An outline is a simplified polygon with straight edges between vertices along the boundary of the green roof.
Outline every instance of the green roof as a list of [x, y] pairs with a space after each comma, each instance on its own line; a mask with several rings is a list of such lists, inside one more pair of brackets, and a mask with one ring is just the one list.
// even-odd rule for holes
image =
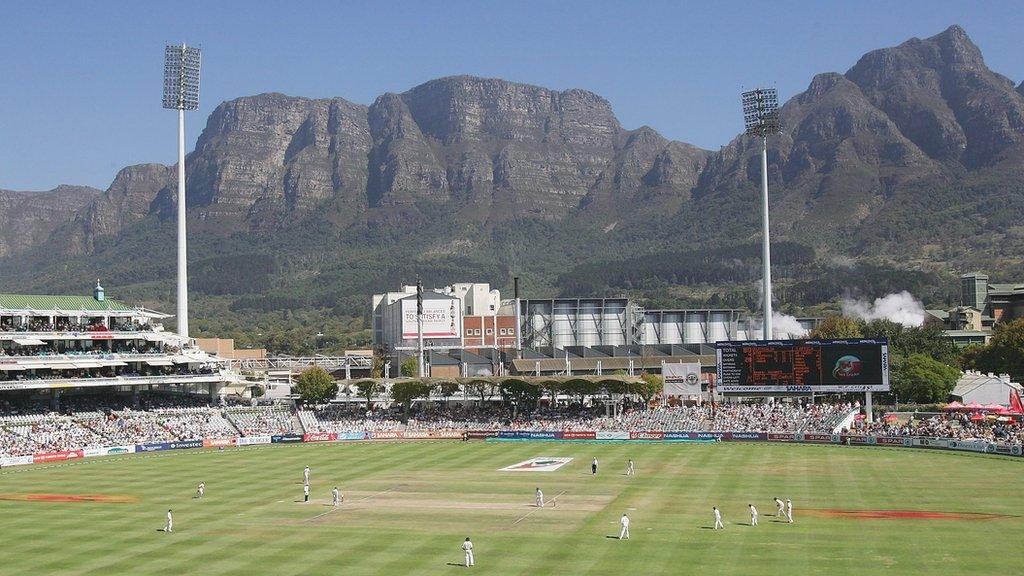
[[90, 296], [60, 296], [5, 294], [0, 294], [0, 309], [13, 310], [23, 310], [30, 309], [34, 310], [97, 311], [129, 311], [134, 310], [123, 303], [114, 300], [99, 301]]

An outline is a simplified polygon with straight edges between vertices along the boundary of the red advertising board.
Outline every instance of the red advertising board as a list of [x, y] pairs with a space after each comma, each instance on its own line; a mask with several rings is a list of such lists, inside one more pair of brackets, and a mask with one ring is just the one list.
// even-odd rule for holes
[[630, 431], [630, 439], [653, 440], [660, 439], [664, 438], [664, 431]]
[[879, 445], [904, 445], [904, 439], [899, 437], [877, 437], [875, 442]]
[[431, 438], [442, 439], [461, 439], [464, 432], [459, 430], [441, 430], [437, 431], [433, 431], [429, 433]]
[[203, 446], [208, 448], [211, 447], [219, 447], [234, 446], [236, 442], [234, 438], [207, 438], [203, 440]]
[[805, 442], [824, 442], [829, 443], [833, 442], [833, 435], [829, 434], [819, 433], [805, 433], [803, 436]]
[[567, 430], [562, 432], [562, 438], [567, 440], [582, 439], [596, 439], [597, 436], [595, 431], [575, 431]]
[[318, 442], [337, 441], [337, 433], [319, 432], [315, 432], [313, 433], [308, 433], [303, 436], [303, 442]]
[[769, 433], [766, 438], [770, 441], [795, 441], [795, 433]]
[[43, 453], [38, 453], [33, 455], [33, 463], [43, 463], [76, 459], [84, 457], [84, 450], [74, 450], [72, 451], [49, 452]]

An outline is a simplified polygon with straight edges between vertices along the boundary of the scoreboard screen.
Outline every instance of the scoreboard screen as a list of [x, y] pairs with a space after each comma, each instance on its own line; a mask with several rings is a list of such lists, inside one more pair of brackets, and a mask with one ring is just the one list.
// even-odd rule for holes
[[808, 340], [734, 341], [717, 343], [717, 370], [718, 390], [725, 393], [755, 393], [784, 394], [822, 392], [849, 392], [890, 391], [887, 339], [848, 339], [844, 340]]

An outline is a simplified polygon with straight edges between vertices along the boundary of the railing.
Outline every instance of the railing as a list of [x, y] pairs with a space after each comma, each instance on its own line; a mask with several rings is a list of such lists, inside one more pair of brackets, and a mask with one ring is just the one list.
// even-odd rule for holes
[[322, 356], [302, 357], [277, 356], [257, 359], [233, 359], [230, 364], [231, 368], [237, 370], [302, 370], [313, 366], [317, 366], [329, 371], [351, 368], [367, 369], [372, 368], [372, 358], [365, 356]]
[[89, 387], [127, 386], [163, 384], [200, 383], [217, 383], [236, 380], [236, 376], [230, 374], [226, 375], [216, 373], [214, 374], [188, 374], [153, 376], [121, 376], [104, 378], [38, 379], [15, 381], [0, 381], [0, 390], [58, 389], [63, 388]]

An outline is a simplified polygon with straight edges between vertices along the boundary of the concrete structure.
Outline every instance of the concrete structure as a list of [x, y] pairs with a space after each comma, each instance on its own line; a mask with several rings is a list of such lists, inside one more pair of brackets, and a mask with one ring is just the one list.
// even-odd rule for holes
[[195, 338], [195, 342], [198, 348], [208, 353], [225, 359], [234, 360], [258, 360], [266, 358], [267, 354], [267, 350], [262, 348], [256, 349], [236, 349], [234, 343], [234, 339], [208, 338]]

